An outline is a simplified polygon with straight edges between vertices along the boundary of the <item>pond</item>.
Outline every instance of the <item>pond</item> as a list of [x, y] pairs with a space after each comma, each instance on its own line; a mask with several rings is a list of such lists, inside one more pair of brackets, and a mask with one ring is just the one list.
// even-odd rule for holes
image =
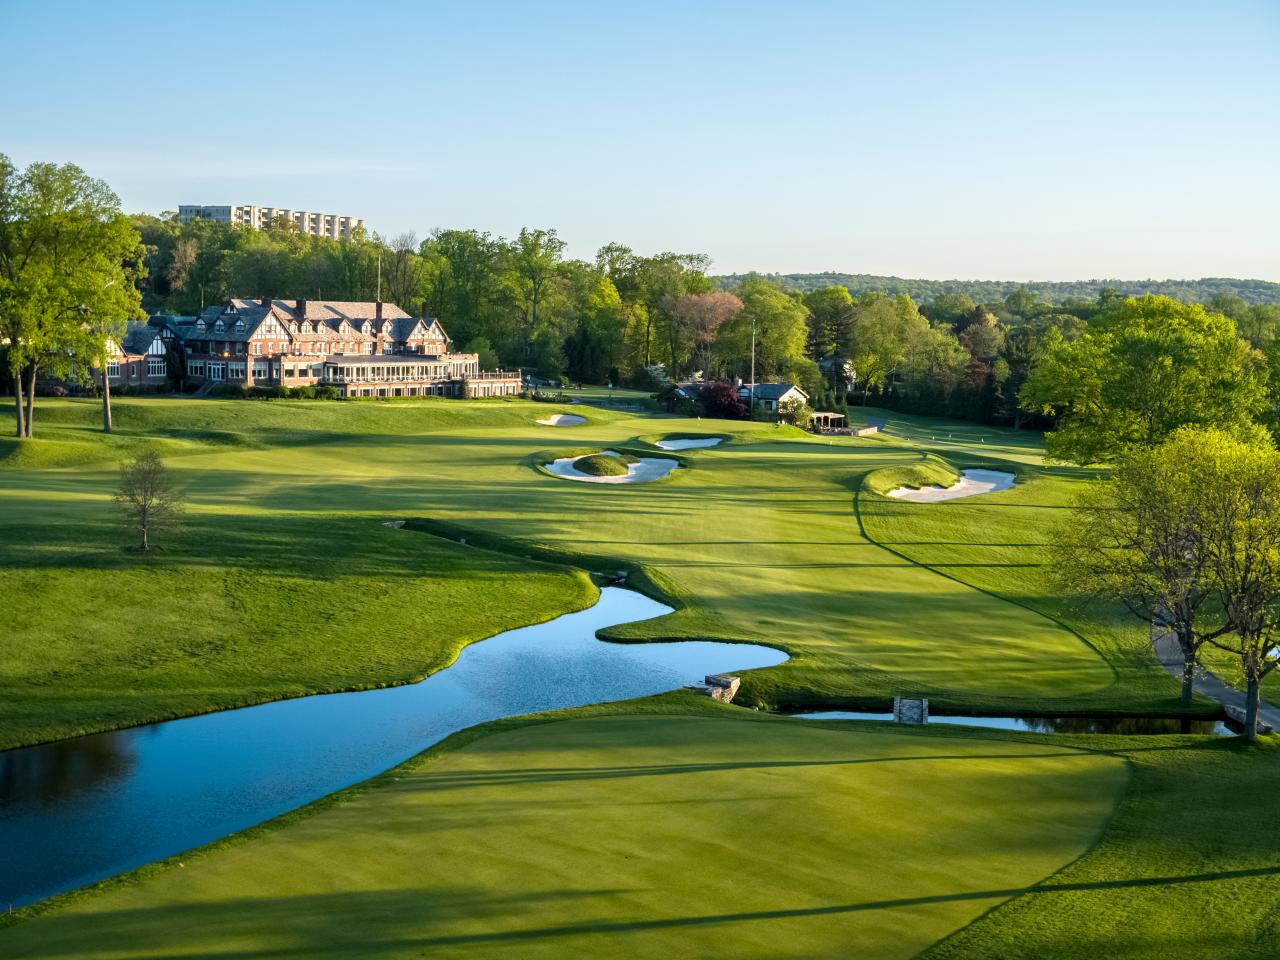
[[416, 684], [369, 691], [303, 697], [0, 753], [0, 909], [26, 904], [216, 840], [384, 771], [460, 729], [503, 717], [652, 695], [701, 680], [706, 674], [768, 667], [785, 661], [786, 654], [764, 646], [706, 642], [615, 644], [594, 639], [598, 628], [669, 614], [671, 608], [624, 588], [605, 587], [596, 606], [537, 625], [511, 630], [465, 648], [454, 665]]
[[[1124, 735], [1195, 734], [1221, 736], [1231, 736], [1233, 732], [1224, 721], [1150, 717], [977, 716], [931, 714], [928, 718], [928, 724], [946, 724], [1043, 733], [1102, 733]], [[868, 720], [893, 721], [893, 714], [888, 712], [817, 711], [791, 715], [799, 718], [815, 720]]]

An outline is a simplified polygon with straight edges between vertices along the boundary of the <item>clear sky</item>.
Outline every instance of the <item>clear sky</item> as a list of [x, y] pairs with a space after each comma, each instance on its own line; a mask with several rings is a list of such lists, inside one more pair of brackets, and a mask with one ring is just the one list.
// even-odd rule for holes
[[113, 185], [129, 211], [159, 212], [184, 202], [264, 204], [362, 216], [381, 234], [471, 226], [509, 237], [523, 225], [557, 227], [580, 258], [615, 239], [645, 251], [708, 252], [717, 271], [840, 271], [938, 278], [1055, 279], [1232, 276], [1280, 280], [1280, 0], [933, 2], [555, 2], [134, 2], [0, 0], [0, 149], [16, 161], [74, 161]]

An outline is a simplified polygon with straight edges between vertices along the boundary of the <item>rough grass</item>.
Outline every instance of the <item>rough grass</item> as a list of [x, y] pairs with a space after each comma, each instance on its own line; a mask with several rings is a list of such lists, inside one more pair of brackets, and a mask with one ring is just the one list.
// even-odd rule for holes
[[1082, 854], [1097, 837], [1127, 778], [1116, 758], [1069, 749], [1052, 740], [1024, 741], [898, 732], [884, 726], [810, 724], [803, 721], [738, 719], [742, 712], [674, 696], [640, 716], [625, 705], [586, 711], [562, 722], [508, 722], [465, 734], [375, 783], [239, 841], [89, 893], [65, 898], [36, 918], [0, 932], [0, 948], [9, 957], [317, 956], [344, 957], [826, 957], [907, 958]]

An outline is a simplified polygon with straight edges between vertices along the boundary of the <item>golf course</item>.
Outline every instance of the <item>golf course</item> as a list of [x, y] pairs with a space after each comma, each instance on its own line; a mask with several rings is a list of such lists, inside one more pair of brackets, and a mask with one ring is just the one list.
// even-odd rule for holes
[[[636, 395], [627, 409], [518, 400], [266, 401], [120, 397], [109, 436], [93, 400], [41, 399], [36, 439], [0, 441], [0, 589], [8, 602], [0, 643], [0, 748], [7, 749], [301, 696], [408, 684], [448, 668], [471, 642], [594, 605], [600, 584], [618, 577], [674, 612], [600, 631], [617, 643], [705, 640], [776, 647], [786, 662], [746, 672], [732, 706], [687, 691], [500, 720], [463, 730], [383, 775], [187, 854], [16, 911], [0, 921], [0, 955], [18, 957], [832, 957], [1255, 957], [1277, 930], [1280, 762], [1276, 738], [1055, 734], [787, 717], [802, 710], [888, 711], [895, 696], [927, 698], [932, 711], [980, 715], [1218, 717], [1219, 705], [1199, 697], [1187, 708], [1136, 617], [1055, 582], [1046, 545], [1096, 471], [1045, 463], [1040, 434], [893, 415], [879, 435], [822, 437], [767, 423], [688, 419], [650, 412]], [[146, 449], [159, 453], [187, 501], [182, 524], [140, 555], [112, 506], [120, 459]], [[911, 502], [891, 494], [903, 487], [949, 486], [965, 469], [1013, 474], [1013, 486], [945, 502]], [[552, 467], [580, 463], [593, 483]]]

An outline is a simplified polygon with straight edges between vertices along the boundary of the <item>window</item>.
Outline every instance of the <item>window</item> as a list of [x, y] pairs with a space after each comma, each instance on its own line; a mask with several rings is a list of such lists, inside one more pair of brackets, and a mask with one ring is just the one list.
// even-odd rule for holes
[[204, 361], [193, 361], [188, 361], [187, 367], [189, 376], [203, 376], [205, 372], [205, 365]]
[[226, 365], [223, 363], [210, 362], [208, 366], [208, 378], [213, 381], [221, 381], [225, 379], [225, 371]]
[[252, 349], [251, 351], [254, 356], [261, 354], [261, 346], [263, 345], [256, 341], [251, 344]]
[[164, 357], [149, 357], [147, 363], [147, 368], [148, 376], [155, 377], [167, 375], [167, 363]]
[[116, 359], [108, 361], [106, 370], [108, 378], [120, 378], [120, 364]]

